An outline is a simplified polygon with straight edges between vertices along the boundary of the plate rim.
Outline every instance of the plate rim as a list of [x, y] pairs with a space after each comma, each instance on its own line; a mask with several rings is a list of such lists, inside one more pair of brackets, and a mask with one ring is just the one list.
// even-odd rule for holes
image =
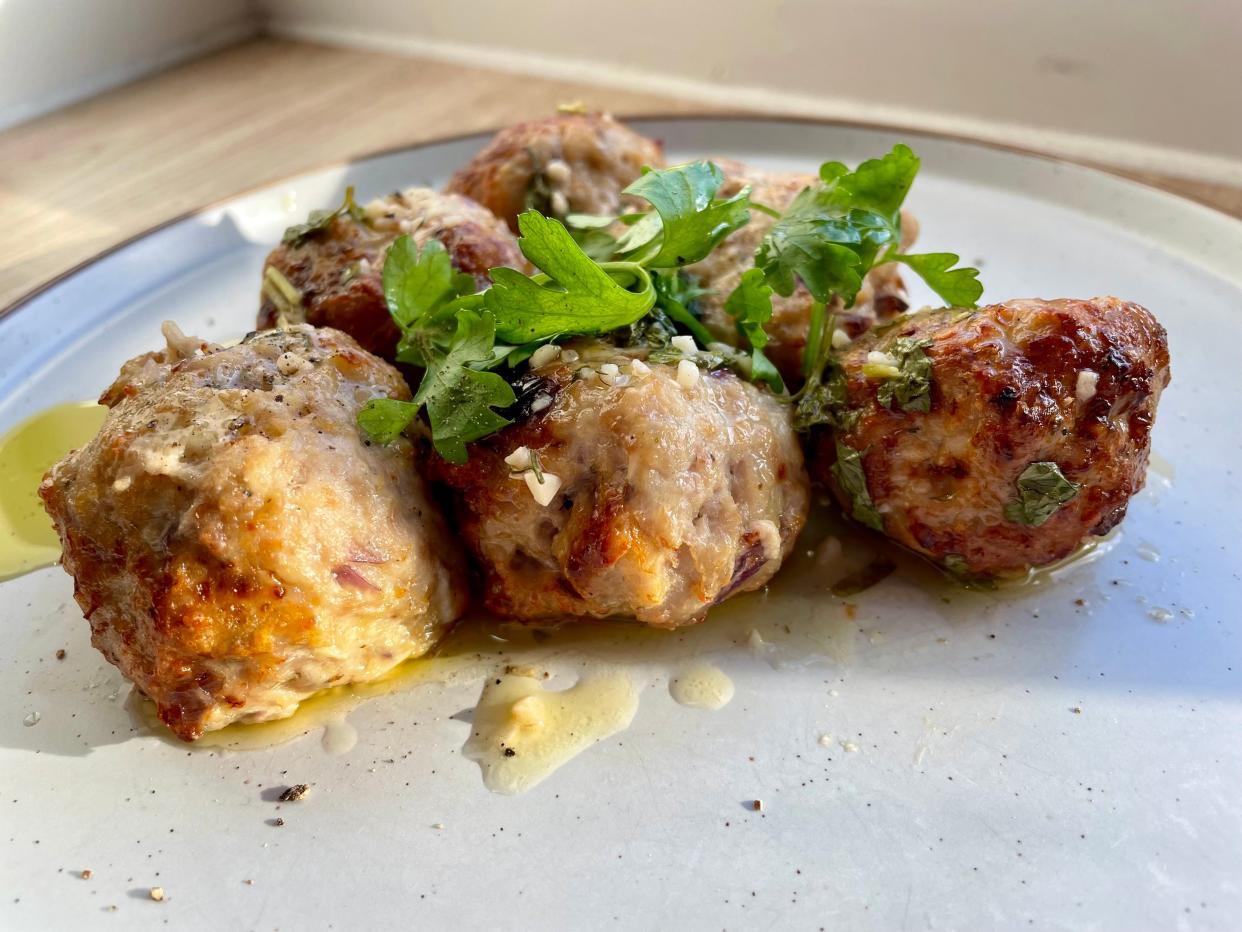
[[[895, 124], [825, 117], [763, 113], [730, 110], [717, 113], [706, 112], [676, 113], [667, 111], [624, 113], [617, 118], [624, 122], [759, 122], [817, 126], [896, 133], [956, 143], [1058, 165], [1160, 198], [1197, 210], [1242, 227], [1242, 219], [1214, 206], [1095, 165], [1012, 144], [975, 138], [965, 134], [908, 128]], [[179, 223], [221, 208], [236, 200], [304, 175], [315, 175], [371, 160], [476, 138], [488, 138], [513, 122], [489, 128], [449, 134], [415, 142], [401, 143], [319, 163], [247, 186], [160, 221], [106, 247], [25, 292], [0, 309], [0, 321], [18, 313], [42, 295], [118, 252]]]

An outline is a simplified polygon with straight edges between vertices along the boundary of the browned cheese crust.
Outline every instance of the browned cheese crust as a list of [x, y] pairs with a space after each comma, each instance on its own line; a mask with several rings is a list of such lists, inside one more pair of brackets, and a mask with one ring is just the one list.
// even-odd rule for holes
[[[399, 236], [407, 233], [420, 248], [432, 238], [443, 244], [455, 269], [473, 275], [479, 288], [488, 286], [488, 269], [504, 266], [526, 271], [530, 269], [512, 233], [495, 215], [469, 198], [418, 187], [374, 200], [366, 206], [364, 220], [338, 216], [324, 231], [305, 237], [299, 243], [278, 245], [265, 260], [265, 275], [270, 267], [282, 274], [301, 295], [300, 307], [288, 322], [330, 327], [349, 334], [367, 351], [392, 359], [400, 333], [391, 319], [383, 294], [382, 270], [389, 246]], [[271, 282], [264, 281], [257, 327], [267, 330], [281, 322]]]
[[568, 213], [617, 214], [622, 206], [622, 190], [639, 177], [643, 166], [659, 167], [664, 164], [660, 144], [637, 133], [605, 113], [565, 113], [544, 119], [522, 123], [501, 130], [481, 152], [453, 175], [445, 190], [469, 196], [487, 207], [516, 231], [517, 215], [532, 207], [547, 215], [563, 219]]
[[[705, 259], [687, 268], [687, 272], [703, 287], [711, 289], [713, 293], [697, 299], [696, 306], [706, 327], [720, 340], [734, 346], [738, 340], [735, 321], [723, 308], [726, 300], [738, 284], [743, 273], [754, 265], [754, 254], [775, 219], [765, 213], [752, 209], [750, 222], [731, 236]], [[764, 351], [791, 385], [801, 383], [800, 367], [811, 315], [812, 296], [801, 283], [789, 297], [773, 294], [773, 317], [765, 327], [771, 340]], [[877, 266], [866, 277], [852, 309], [835, 308], [837, 325], [852, 337], [908, 309], [906, 289], [896, 262]], [[783, 212], [803, 188], [817, 183], [817, 177], [809, 174], [765, 171], [731, 159], [718, 158], [711, 160], [721, 168], [726, 178], [717, 196], [727, 199], [749, 184], [753, 201]], [[918, 233], [917, 222], [909, 212], [902, 212], [902, 249], [909, 249]]]
[[[842, 356], [850, 409], [859, 412], [856, 426], [837, 437], [853, 450], [862, 451], [867, 487], [890, 538], [929, 558], [970, 574], [1010, 575], [1067, 557], [1092, 535], [1104, 535], [1124, 517], [1128, 502], [1144, 483], [1157, 402], [1170, 377], [1165, 331], [1146, 308], [1112, 297], [1083, 300], [1015, 300], [970, 312], [950, 310], [922, 311], [899, 319], [895, 326], [860, 337]], [[931, 340], [932, 386], [929, 413], [888, 410], [876, 400], [879, 383], [861, 373], [869, 351], [889, 352], [901, 337]], [[1018, 498], [1017, 479], [1029, 465], [1053, 461], [1081, 491], [1038, 527], [1007, 520], [1004, 507]], [[852, 504], [828, 469], [835, 458], [832, 437], [819, 436], [814, 466], [817, 476], [830, 484], [848, 512]]]
[[[535, 370], [522, 384], [521, 405], [534, 409], [513, 426], [471, 447], [469, 464], [458, 467], [440, 463], [439, 474], [456, 492], [460, 528], [485, 571], [485, 604], [500, 615], [525, 620], [583, 617], [631, 616], [647, 624], [670, 627], [700, 621], [708, 608], [733, 594], [759, 588], [774, 576], [804, 523], [808, 504], [808, 481], [787, 404], [727, 372], [704, 373], [690, 388], [678, 382], [675, 366], [652, 362], [646, 373], [633, 371], [635, 353], [583, 342], [577, 362], [555, 361]], [[543, 470], [564, 481], [551, 504], [540, 506], [521, 477], [512, 478], [504, 458], [523, 445], [537, 453]], [[598, 375], [584, 378], [584, 366], [596, 370], [609, 363], [618, 366], [620, 384], [610, 385]]]
[[75, 578], [75, 598], [91, 624], [93, 644], [156, 704], [161, 719], [185, 741], [236, 721], [260, 721], [287, 716], [309, 695], [326, 687], [374, 679], [406, 658], [424, 653], [462, 609], [462, 558], [429, 499], [408, 440], [385, 447], [364, 445], [354, 421], [359, 409], [370, 398], [410, 396], [398, 373], [339, 332], [302, 327], [258, 334], [229, 349], [203, 344], [166, 325], [169, 347], [129, 361], [100, 400], [111, 409], [97, 437], [52, 468], [39, 491], [62, 539], [64, 568]]

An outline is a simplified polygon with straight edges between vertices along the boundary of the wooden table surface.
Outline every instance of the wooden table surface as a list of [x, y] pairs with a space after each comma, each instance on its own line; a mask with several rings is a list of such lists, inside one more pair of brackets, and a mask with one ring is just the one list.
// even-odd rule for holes
[[[577, 100], [618, 114], [716, 112], [714, 108], [668, 97], [547, 80], [381, 54], [262, 38], [201, 59], [0, 133], [0, 308], [111, 246], [171, 218], [237, 192], [291, 174], [380, 149], [494, 127], [552, 112], [557, 104]], [[1123, 172], [1130, 177], [1165, 188], [1242, 217], [1242, 189], [1177, 179], [1169, 176]]]

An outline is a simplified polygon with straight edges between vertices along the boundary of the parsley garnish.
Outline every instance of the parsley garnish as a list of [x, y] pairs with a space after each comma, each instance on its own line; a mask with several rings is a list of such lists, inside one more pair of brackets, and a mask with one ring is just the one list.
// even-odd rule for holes
[[885, 375], [877, 393], [877, 400], [886, 408], [891, 410], [895, 401], [905, 411], [929, 412], [930, 408], [930, 395], [932, 364], [924, 349], [932, 345], [932, 341], [927, 339], [918, 340], [903, 336], [895, 341], [889, 352], [897, 361], [895, 374]]
[[835, 439], [836, 459], [831, 468], [831, 472], [851, 502], [851, 516], [861, 523], [878, 531], [884, 531], [883, 518], [876, 508], [867, 488], [866, 477], [862, 462], [863, 453], [855, 450], [845, 444], [839, 439]]
[[1067, 479], [1054, 461], [1032, 462], [1015, 481], [1020, 497], [1004, 506], [1004, 517], [1012, 522], [1038, 528], [1049, 519], [1062, 505], [1076, 497], [1081, 487]]
[[779, 394], [786, 390], [779, 372], [762, 351], [768, 340], [768, 335], [762, 326], [772, 317], [771, 287], [766, 284], [762, 271], [752, 268], [742, 275], [738, 285], [725, 302], [725, 311], [735, 318], [739, 334], [744, 337], [751, 348], [751, 380], [768, 384], [771, 390]]
[[510, 422], [492, 409], [507, 407], [517, 401], [512, 389], [502, 377], [486, 370], [499, 362], [495, 346], [495, 322], [490, 312], [480, 309], [480, 297], [464, 293], [473, 288], [473, 277], [454, 271], [442, 244], [430, 239], [420, 252], [408, 236], [400, 236], [390, 248], [383, 271], [385, 297], [391, 316], [402, 332], [396, 359], [424, 367], [424, 375], [412, 402], [376, 398], [365, 405], [358, 417], [359, 425], [373, 442], [388, 443], [395, 439], [425, 405], [431, 423], [433, 444], [440, 455], [454, 464], [466, 462], [465, 444], [493, 433]]
[[702, 260], [728, 235], [748, 223], [750, 218], [748, 206], [749, 188], [744, 188], [732, 197], [721, 201], [715, 196], [724, 181], [723, 171], [712, 162], [698, 161], [659, 170], [648, 170], [622, 192], [647, 200], [655, 208], [631, 226], [617, 244], [618, 251], [650, 268], [677, 268]]
[[[655, 292], [649, 272], [636, 262], [595, 262], [584, 253], [561, 223], [530, 210], [519, 215], [520, 247], [528, 259], [544, 273], [533, 278], [510, 268], [491, 269], [492, 287], [485, 292], [484, 304], [495, 318], [497, 335], [510, 342], [522, 343], [553, 338], [567, 334], [596, 334], [631, 324], [645, 315], [655, 303]], [[617, 279], [625, 280], [631, 288], [623, 287]]]
[[331, 211], [319, 209], [311, 211], [306, 222], [288, 227], [282, 236], [281, 244], [298, 245], [307, 238], [325, 231], [338, 217], [349, 216], [358, 221], [364, 219], [365, 211], [354, 201], [354, 188], [351, 186], [346, 188], [342, 205]]

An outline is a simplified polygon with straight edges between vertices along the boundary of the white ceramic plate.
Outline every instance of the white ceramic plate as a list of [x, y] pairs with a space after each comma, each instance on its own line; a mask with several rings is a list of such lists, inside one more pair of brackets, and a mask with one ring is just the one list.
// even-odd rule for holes
[[[66, 574], [51, 568], [1, 585], [0, 736], [0, 926], [7, 928], [502, 928], [988, 928], [1228, 928], [1242, 915], [1242, 656], [1236, 627], [1242, 592], [1233, 535], [1242, 524], [1236, 345], [1242, 298], [1242, 224], [1184, 201], [1084, 169], [1002, 151], [911, 134], [805, 123], [715, 119], [642, 121], [637, 128], [663, 138], [673, 159], [714, 152], [774, 167], [812, 168], [828, 157], [854, 162], [908, 139], [925, 162], [912, 199], [927, 250], [953, 248], [982, 267], [987, 299], [1117, 294], [1152, 307], [1169, 330], [1173, 375], [1153, 436], [1160, 463], [1110, 548], [1046, 585], [1004, 595], [950, 594], [907, 569], [857, 598], [853, 618], [836, 598], [804, 587], [785, 599], [752, 597], [688, 649], [706, 649], [736, 683], [736, 698], [718, 713], [675, 705], [660, 651], [637, 650], [643, 698], [631, 728], [582, 753], [525, 796], [492, 795], [462, 751], [482, 674], [374, 697], [347, 712], [357, 744], [308, 715], [304, 738], [254, 751], [188, 750], [151, 733], [131, 713], [123, 680], [91, 647]], [[368, 196], [413, 183], [439, 183], [482, 144], [473, 137], [391, 153], [274, 185], [163, 228], [86, 267], [0, 319], [0, 430], [56, 401], [94, 397], [126, 358], [159, 345], [158, 324], [169, 317], [207, 338], [237, 337], [252, 323], [262, 258], [284, 226], [338, 199], [346, 182]], [[741, 612], [769, 633], [789, 623], [794, 634], [761, 650], [729, 646]], [[314, 784], [311, 797], [276, 810], [272, 790], [296, 781]], [[168, 899], [151, 903], [149, 887], [162, 886]]]

